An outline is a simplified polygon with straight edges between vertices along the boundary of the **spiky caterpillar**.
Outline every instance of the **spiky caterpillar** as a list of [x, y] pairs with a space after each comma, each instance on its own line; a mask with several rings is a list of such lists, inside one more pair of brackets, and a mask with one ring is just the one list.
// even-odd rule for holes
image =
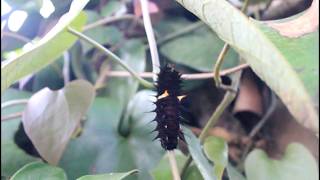
[[158, 131], [158, 134], [155, 139], [160, 139], [161, 145], [165, 150], [172, 150], [177, 148], [178, 143], [178, 139], [184, 140], [184, 136], [180, 128], [181, 116], [181, 105], [180, 101], [184, 96], [182, 95], [181, 86], [182, 81], [181, 79], [181, 75], [179, 72], [175, 71], [173, 67], [167, 64], [162, 68], [160, 70], [156, 84], [157, 96], [156, 94], [157, 101], [155, 102], [156, 108], [154, 111], [156, 114], [154, 121], [158, 122], [156, 128], [154, 131]]

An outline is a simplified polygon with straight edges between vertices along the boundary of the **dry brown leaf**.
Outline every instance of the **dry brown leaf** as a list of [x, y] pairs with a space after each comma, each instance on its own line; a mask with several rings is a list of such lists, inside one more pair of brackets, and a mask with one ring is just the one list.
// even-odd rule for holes
[[314, 32], [318, 27], [319, 25], [319, 16], [318, 12], [319, 10], [319, 0], [313, 0], [312, 4], [309, 9], [306, 10], [303, 15], [295, 19], [284, 22], [272, 21], [266, 21], [266, 24], [271, 27], [277, 30], [281, 35], [286, 36], [292, 38], [296, 38], [308, 33]]

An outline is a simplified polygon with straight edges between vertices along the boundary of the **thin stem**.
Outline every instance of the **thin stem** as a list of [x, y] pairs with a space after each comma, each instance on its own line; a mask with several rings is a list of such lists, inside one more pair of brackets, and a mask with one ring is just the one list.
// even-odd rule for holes
[[31, 39], [28, 38], [19, 34], [11, 32], [9, 32], [5, 31], [7, 32], [2, 32], [1, 35], [3, 37], [8, 36], [6, 37], [11, 37], [26, 43], [31, 42]]
[[159, 73], [160, 69], [159, 70], [160, 65], [158, 51], [156, 41], [155, 39], [153, 30], [150, 17], [148, 5], [148, 0], [140, 0], [143, 18], [144, 25], [148, 41], [149, 47], [151, 54], [152, 66], [153, 70], [152, 70], [154, 74], [153, 78], [154, 82], [157, 80], [157, 75], [155, 74]]
[[[208, 73], [204, 73], [186, 74], [182, 74], [181, 78], [185, 80], [190, 80], [203, 79], [207, 79], [212, 78], [212, 77], [214, 73], [210, 72]], [[249, 67], [249, 65], [245, 63], [232, 68], [227, 69], [220, 71], [220, 76], [223, 76], [231, 74], [239, 71]], [[130, 77], [131, 75], [131, 74], [125, 71], [107, 71], [109, 72], [105, 74], [105, 76], [118, 77]], [[151, 72], [142, 72], [137, 74], [142, 78], [152, 78], [154, 74]]]
[[[230, 48], [229, 44], [225, 43], [222, 50], [221, 51], [216, 62], [214, 66], [214, 70], [215, 74], [214, 75], [214, 79], [216, 86], [216, 87], [226, 89], [226, 86], [221, 86], [221, 80], [219, 74], [219, 72], [224, 60], [224, 58], [226, 54]], [[241, 11], [241, 12], [245, 12], [246, 11], [249, 4], [249, 0], [245, 0], [242, 6]]]
[[176, 161], [174, 151], [167, 151], [170, 164], [172, 173], [174, 178], [174, 180], [181, 180], [180, 175], [179, 177], [179, 172]]
[[137, 73], [124, 63], [123, 63], [121, 59], [109, 50], [102, 46], [102, 45], [95, 41], [83, 34], [70, 27], [68, 27], [68, 31], [74, 35], [85, 41], [89, 43], [106, 54], [106, 55], [110, 56], [110, 59], [117, 63], [123, 68], [129, 72], [133, 77], [137, 79], [138, 82], [142, 85], [147, 88], [151, 88], [154, 87], [153, 84], [139, 77], [139, 76]]
[[24, 105], [28, 103], [28, 99], [19, 99], [15, 100], [7, 101], [1, 104], [1, 108], [2, 110], [9, 107], [19, 105]]
[[194, 23], [180, 30], [174, 32], [170, 34], [169, 34], [163, 38], [158, 41], [157, 44], [160, 45], [168, 41], [170, 41], [170, 40], [183, 35], [190, 32], [195, 30], [204, 25], [206, 24], [201, 21]]
[[230, 47], [227, 43], [225, 43], [222, 50], [221, 51], [215, 64], [214, 68], [213, 72], [214, 70], [214, 77], [213, 75], [215, 82], [216, 86], [219, 87], [220, 87], [221, 81], [220, 77], [220, 73], [219, 72], [221, 67], [223, 63], [224, 58], [226, 54]]
[[15, 113], [1, 117], [1, 122], [8, 120], [12, 120], [18, 118], [22, 116], [22, 112], [18, 112], [16, 113]]
[[85, 26], [84, 25], [83, 31], [86, 31], [97, 27], [103, 25], [111, 23], [118, 21], [125, 20], [133, 20], [137, 21], [140, 25], [143, 25], [143, 23], [135, 16], [131, 14], [124, 14], [126, 15], [111, 17], [107, 17], [92, 23]]

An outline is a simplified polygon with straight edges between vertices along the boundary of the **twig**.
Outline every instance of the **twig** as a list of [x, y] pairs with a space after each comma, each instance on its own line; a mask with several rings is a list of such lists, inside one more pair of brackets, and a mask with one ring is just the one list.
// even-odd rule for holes
[[160, 45], [168, 41], [170, 41], [170, 40], [183, 35], [190, 32], [195, 30], [199, 28], [204, 25], [206, 24], [201, 21], [197, 22], [196, 22], [190, 25], [189, 25], [182, 29], [177, 31], [170, 34], [169, 34], [163, 38], [158, 40], [157, 43], [159, 45]]
[[26, 43], [31, 42], [31, 39], [30, 39], [26, 37], [16, 33], [10, 32], [4, 31], [6, 32], [2, 32], [1, 35], [3, 37], [8, 36], [6, 37], [11, 37]]
[[24, 105], [28, 103], [28, 99], [16, 99], [18, 100], [13, 100], [7, 101], [1, 104], [1, 108], [2, 110], [9, 107], [19, 105]]
[[138, 24], [142, 25], [143, 27], [143, 22], [135, 16], [131, 14], [127, 14], [120, 16], [108, 17], [104, 18], [93, 23], [89, 24], [85, 26], [84, 25], [83, 31], [86, 31], [99, 26], [111, 23], [118, 21], [125, 20], [134, 20], [138, 22]]
[[[230, 48], [229, 44], [225, 43], [220, 53], [219, 54], [218, 58], [214, 66], [214, 70], [212, 70], [216, 73], [214, 75], [214, 79], [215, 81], [216, 87], [224, 89], [229, 90], [225, 88], [227, 87], [225, 86], [221, 86], [221, 80], [219, 74], [219, 72], [224, 60], [224, 58], [226, 54]], [[249, 4], [249, 0], [245, 0], [242, 6], [241, 11], [241, 12], [245, 12], [246, 11]]]
[[[211, 73], [204, 73], [186, 74], [182, 74], [181, 78], [187, 80], [206, 79], [212, 78], [213, 74], [213, 73], [209, 72]], [[220, 71], [220, 76], [223, 76], [231, 74], [249, 67], [249, 65], [247, 64], [242, 64], [235, 67], [227, 69]], [[106, 75], [106, 76], [117, 77], [127, 77], [131, 76], [131, 74], [125, 71], [109, 71]], [[153, 73], [151, 72], [143, 72], [137, 74], [142, 78], [151, 78], [153, 77]]]
[[154, 83], [157, 79], [157, 75], [155, 74], [159, 73], [160, 69], [159, 70], [160, 65], [158, 51], [157, 46], [154, 35], [150, 17], [148, 6], [148, 0], [140, 0], [143, 18], [144, 25], [148, 41], [149, 47], [151, 53], [152, 67], [152, 72], [154, 73], [153, 78]]
[[16, 112], [18, 113], [14, 113], [6, 116], [1, 117], [1, 122], [8, 120], [10, 120], [18, 118], [22, 116], [22, 112]]
[[175, 157], [174, 151], [167, 151], [168, 156], [171, 168], [172, 173], [174, 178], [174, 180], [181, 180], [181, 178], [180, 178], [178, 169]]
[[85, 41], [89, 43], [106, 54], [106, 55], [110, 56], [110, 59], [117, 63], [123, 68], [129, 72], [133, 77], [137, 79], [138, 82], [142, 85], [147, 88], [152, 88], [153, 86], [153, 84], [141, 78], [137, 73], [124, 63], [123, 62], [121, 59], [109, 50], [104, 47], [100, 44], [83, 34], [70, 27], [68, 27], [68, 31], [74, 35]]

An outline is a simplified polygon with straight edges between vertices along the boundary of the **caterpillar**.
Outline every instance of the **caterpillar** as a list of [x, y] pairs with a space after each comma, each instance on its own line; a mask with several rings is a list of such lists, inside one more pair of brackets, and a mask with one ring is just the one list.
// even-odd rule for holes
[[153, 121], [157, 121], [157, 125], [154, 131], [158, 131], [158, 135], [153, 139], [160, 139], [161, 145], [165, 150], [172, 150], [177, 148], [178, 143], [178, 139], [185, 141], [183, 133], [180, 128], [180, 124], [182, 120], [181, 107], [181, 100], [185, 97], [182, 93], [181, 86], [182, 81], [181, 78], [181, 74], [174, 69], [171, 64], [166, 64], [162, 69], [161, 67], [155, 85], [157, 93], [156, 97], [157, 101], [153, 103], [156, 105], [156, 109], [152, 112], [156, 112], [156, 116]]

